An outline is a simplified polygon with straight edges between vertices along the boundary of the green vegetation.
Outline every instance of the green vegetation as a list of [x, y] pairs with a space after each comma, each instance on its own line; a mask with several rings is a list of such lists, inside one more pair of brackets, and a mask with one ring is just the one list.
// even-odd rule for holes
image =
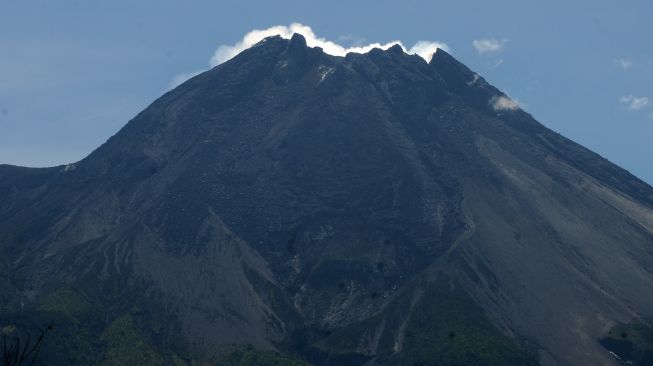
[[[68, 287], [55, 290], [38, 299], [35, 307], [12, 314], [0, 314], [0, 331], [4, 334], [29, 334], [49, 323], [55, 326], [44, 343], [39, 359], [42, 364], [55, 365], [84, 364], [109, 365], [136, 365], [303, 366], [309, 364], [303, 360], [273, 351], [259, 351], [250, 346], [235, 348], [206, 365], [184, 353], [184, 345], [174, 324], [162, 313], [157, 313], [154, 306], [144, 303], [120, 311], [112, 310], [77, 289]], [[339, 364], [360, 364], [372, 356], [359, 353], [358, 346], [367, 333], [379, 324], [385, 324], [379, 345], [379, 362], [389, 365], [454, 366], [537, 365], [535, 356], [524, 350], [518, 342], [502, 334], [462, 289], [450, 287], [447, 282], [429, 285], [412, 311], [405, 332], [402, 351], [394, 355], [392, 350], [402, 317], [401, 312], [410, 307], [411, 296], [404, 296], [389, 305], [383, 312], [372, 318], [349, 326], [324, 338], [319, 336], [303, 347], [310, 359]], [[626, 334], [632, 353], [614, 351], [620, 355], [630, 355], [637, 365], [649, 365], [643, 362], [653, 349], [653, 337], [650, 328], [635, 326], [614, 329], [609, 337], [616, 338]]]
[[11, 283], [5, 270], [6, 266], [6, 257], [2, 251], [0, 251], [0, 256], [3, 256], [0, 259], [0, 314], [8, 311], [8, 309], [12, 307], [10, 305], [15, 296], [15, 290], [11, 284]]
[[273, 351], [257, 351], [251, 346], [246, 346], [230, 352], [217, 359], [217, 366], [307, 366], [311, 365], [304, 361]]
[[53, 328], [44, 341], [39, 357], [39, 364], [58, 365], [170, 365], [175, 358], [173, 352], [164, 352], [165, 357], [155, 351], [138, 330], [129, 312], [112, 319], [111, 312], [101, 303], [92, 300], [82, 292], [71, 287], [61, 287], [46, 294], [37, 300], [34, 306], [25, 308], [18, 312], [0, 312], [0, 328], [5, 332], [12, 331], [12, 336], [25, 337], [36, 332], [45, 325], [52, 324]]
[[2, 363], [3, 366], [21, 366], [29, 364], [33, 366], [39, 356], [45, 335], [53, 329], [51, 325], [44, 328], [40, 329], [38, 335], [33, 338], [31, 334], [27, 334], [24, 338], [17, 335], [15, 326], [10, 326], [1, 327], [0, 332], [2, 335], [3, 340]]
[[114, 321], [102, 332], [101, 339], [107, 346], [105, 356], [100, 365], [104, 366], [135, 365], [166, 365], [166, 363], [161, 355], [160, 355], [144, 340], [142, 336], [134, 326], [130, 315], [123, 315]]
[[91, 309], [90, 302], [85, 297], [75, 290], [68, 288], [62, 288], [51, 292], [42, 298], [41, 298], [37, 308], [38, 311], [45, 312], [60, 313], [74, 318], [78, 318], [88, 313]]
[[615, 326], [611, 329], [607, 336], [601, 339], [600, 343], [608, 350], [614, 353], [621, 359], [622, 363], [637, 366], [649, 366], [653, 365], [653, 328], [643, 324], [624, 324]]
[[0, 327], [0, 334], [4, 336], [9, 336], [13, 334], [16, 330], [16, 329], [15, 325], [10, 325], [12, 324], [8, 325], [7, 325]]
[[533, 366], [538, 365], [536, 352], [531, 352], [516, 340], [505, 335], [493, 325], [484, 312], [460, 287], [451, 287], [448, 281], [427, 284], [417, 304], [413, 308], [405, 328], [401, 351], [395, 354], [395, 349], [398, 333], [406, 316], [405, 310], [411, 308], [412, 291], [418, 291], [417, 286], [386, 306], [382, 312], [361, 322], [354, 323], [329, 335], [310, 345], [307, 349], [313, 359], [324, 361], [328, 364], [349, 365], [360, 365], [374, 356], [360, 353], [361, 345], [372, 336], [378, 337], [377, 360], [381, 365], [438, 366]]
[[0, 313], [7, 312], [10, 307], [9, 305], [13, 297], [13, 290], [6, 279], [0, 274]]
[[[51, 323], [53, 327], [44, 341], [38, 359], [38, 364], [51, 365], [96, 365], [107, 366], [120, 365], [157, 366], [161, 365], [214, 366], [303, 366], [309, 365], [301, 360], [271, 351], [258, 351], [251, 347], [238, 348], [225, 354], [214, 362], [208, 363], [193, 359], [189, 354], [183, 354], [184, 344], [174, 323], [162, 313], [155, 312], [156, 307], [146, 303], [131, 307], [118, 313], [92, 297], [72, 287], [61, 287], [46, 294], [37, 300], [34, 306], [18, 312], [0, 311], [0, 335], [25, 338], [28, 334], [37, 334], [38, 330]], [[129, 295], [112, 290], [109, 296], [118, 296], [129, 297]], [[150, 309], [145, 312], [139, 309]]]
[[[6, 309], [0, 309], [0, 327], [8, 339], [26, 339], [40, 334], [51, 325], [47, 335], [43, 340], [38, 357], [40, 364], [54, 365], [75, 364], [92, 364], [96, 361], [97, 349], [92, 333], [84, 320], [92, 317], [91, 308], [82, 295], [70, 289], [59, 289], [51, 292], [37, 301], [36, 306], [32, 307], [26, 307], [17, 312]], [[16, 305], [10, 308], [16, 309]]]
[[413, 365], [426, 366], [430, 365], [447, 366], [461, 365], [470, 366], [493, 366], [514, 365], [525, 366], [538, 364], [536, 356], [526, 351], [514, 340], [501, 333], [489, 320], [480, 308], [460, 288], [450, 289], [448, 283], [441, 282], [428, 288], [414, 310], [406, 330], [404, 344], [402, 351], [390, 359], [390, 364]]

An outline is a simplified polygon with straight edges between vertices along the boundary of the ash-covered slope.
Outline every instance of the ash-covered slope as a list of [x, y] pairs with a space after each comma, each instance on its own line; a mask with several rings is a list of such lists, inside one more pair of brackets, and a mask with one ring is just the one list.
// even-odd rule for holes
[[84, 160], [64, 167], [37, 169], [0, 166], [1, 326], [25, 327], [54, 320], [59, 330], [43, 353], [50, 364], [185, 364], [199, 360], [226, 363], [250, 357], [288, 363], [306, 361], [321, 365], [400, 364], [475, 365], [611, 365], [618, 360], [598, 343], [617, 324], [645, 324], [653, 314], [653, 188], [595, 154], [549, 130], [521, 110], [496, 110], [491, 103], [503, 94], [440, 49], [430, 63], [402, 52], [400, 47], [335, 58], [308, 46], [298, 34], [291, 41], [272, 36], [223, 64], [192, 79], [161, 97]]

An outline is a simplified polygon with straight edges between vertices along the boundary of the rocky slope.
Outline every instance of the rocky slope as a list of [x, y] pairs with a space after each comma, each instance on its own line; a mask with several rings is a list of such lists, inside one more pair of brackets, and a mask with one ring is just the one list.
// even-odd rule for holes
[[645, 328], [653, 314], [653, 189], [627, 172], [548, 129], [521, 110], [496, 110], [492, 102], [505, 95], [440, 49], [429, 63], [396, 47], [343, 57], [329, 56], [297, 35], [290, 40], [272, 37], [162, 96], [89, 156], [78, 163], [43, 170], [0, 165], [0, 325], [6, 334], [53, 321], [57, 327], [42, 356], [51, 364], [188, 364], [192, 362], [342, 365], [536, 365], [615, 365], [619, 360], [599, 343], [614, 327], [635, 324]]

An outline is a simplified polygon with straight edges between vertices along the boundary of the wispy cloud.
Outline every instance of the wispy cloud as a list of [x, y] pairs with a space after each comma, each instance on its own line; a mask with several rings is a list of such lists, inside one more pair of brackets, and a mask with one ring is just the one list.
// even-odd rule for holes
[[[418, 55], [429, 62], [438, 48], [450, 52], [448, 45], [442, 42], [421, 40], [417, 42], [411, 47], [407, 47], [399, 40], [383, 43], [355, 44], [349, 47], [344, 46], [336, 42], [317, 36], [310, 26], [304, 25], [300, 23], [293, 23], [287, 26], [283, 25], [279, 25], [263, 29], [255, 29], [245, 34], [242, 39], [231, 45], [220, 45], [211, 57], [209, 61], [209, 66], [213, 67], [231, 59], [241, 52], [253, 46], [267, 37], [278, 35], [286, 39], [290, 39], [294, 33], [298, 33], [304, 36], [309, 47], [321, 47], [325, 53], [337, 56], [344, 56], [348, 53], [366, 53], [377, 47], [385, 50], [397, 44], [400, 45], [405, 52]], [[185, 73], [176, 75], [171, 85], [178, 85], [190, 77], [198, 73]]]
[[450, 53], [449, 47], [445, 44], [440, 42], [426, 41], [421, 40], [416, 43], [408, 49], [400, 42], [397, 43], [404, 49], [404, 51], [410, 54], [415, 54], [419, 56], [425, 60], [425, 61], [430, 62], [433, 56], [438, 49], [442, 49]]
[[342, 43], [346, 43], [351, 45], [354, 46], [361, 46], [365, 44], [366, 40], [366, 38], [353, 34], [348, 34], [338, 37], [338, 41]]
[[479, 54], [492, 53], [500, 51], [505, 47], [505, 45], [509, 40], [505, 38], [501, 39], [490, 38], [492, 39], [481, 39], [473, 40], [472, 45], [476, 50]]
[[495, 69], [493, 68], [498, 68], [500, 66], [504, 63], [504, 59], [502, 58], [501, 58], [497, 60], [490, 65], [490, 68]]
[[518, 109], [521, 107], [519, 102], [505, 96], [495, 96], [490, 100], [490, 104], [495, 111], [513, 111]]
[[639, 110], [649, 105], [649, 98], [647, 97], [636, 97], [632, 95], [627, 95], [629, 96], [622, 96], [619, 100], [619, 102], [625, 105], [626, 105], [627, 109], [632, 110]]
[[171, 88], [174, 88], [193, 77], [203, 72], [205, 70], [197, 70], [197, 71], [182, 73], [175, 76], [171, 82], [170, 85]]
[[619, 67], [625, 70], [630, 69], [634, 64], [632, 60], [623, 58], [619, 58], [615, 60], [615, 64]]

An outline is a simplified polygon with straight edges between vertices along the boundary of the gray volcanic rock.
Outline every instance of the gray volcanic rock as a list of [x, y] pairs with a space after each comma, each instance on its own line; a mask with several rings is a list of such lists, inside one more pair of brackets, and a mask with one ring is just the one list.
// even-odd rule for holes
[[[197, 76], [159, 98], [98, 149], [78, 163], [43, 170], [0, 165], [0, 292], [0, 324], [32, 325], [38, 320], [56, 319], [63, 333], [44, 354], [50, 364], [95, 363], [185, 364], [192, 360], [217, 361], [242, 345], [251, 344], [258, 353], [273, 350], [320, 365], [368, 364], [479, 365], [612, 365], [618, 361], [598, 343], [614, 325], [645, 321], [653, 316], [653, 188], [599, 156], [546, 128], [522, 110], [495, 110], [492, 102], [504, 95], [441, 49], [429, 63], [396, 47], [336, 58], [308, 45], [297, 33], [290, 41], [272, 36], [227, 62]], [[135, 347], [120, 339], [137, 339]]]

